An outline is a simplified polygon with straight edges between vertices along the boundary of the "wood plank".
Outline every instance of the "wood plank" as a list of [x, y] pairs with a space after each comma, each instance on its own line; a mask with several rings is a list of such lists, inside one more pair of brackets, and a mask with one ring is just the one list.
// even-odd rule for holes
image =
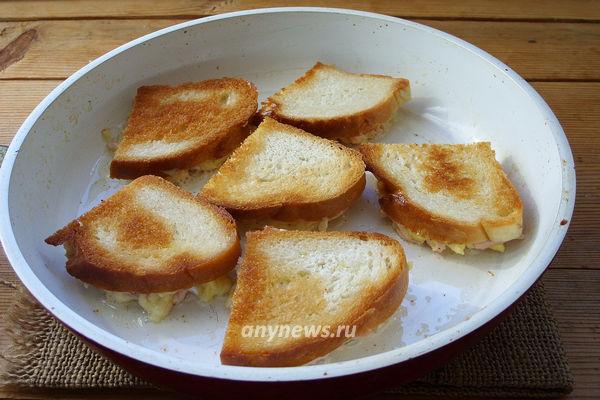
[[15, 78], [23, 79], [42, 78], [46, 79], [53, 78], [63, 79], [95, 58], [131, 40], [150, 32], [181, 22], [181, 20], [96, 20], [92, 21], [49, 21], [6, 23], [0, 23], [0, 49], [4, 48], [24, 33], [30, 31], [35, 32], [35, 38], [24, 51], [23, 58], [8, 65], [3, 70], [0, 63], [0, 79]]
[[[528, 80], [600, 80], [600, 53], [597, 48], [600, 35], [600, 24], [548, 23], [449, 21], [418, 21], [458, 36], [484, 49], [507, 63]], [[63, 79], [91, 60], [128, 41], [153, 31], [183, 21], [179, 19], [155, 19], [151, 20], [108, 20], [12, 22], [0, 23], [0, 50], [15, 42], [19, 44], [9, 59], [0, 62], [0, 79], [19, 79], [50, 78]]]
[[581, 24], [517, 23], [510, 22], [488, 23], [469, 21], [417, 21], [454, 35], [471, 43], [486, 51], [510, 66], [524, 78], [530, 80], [598, 80], [600, 76], [600, 24]]
[[600, 19], [600, 8], [594, 0], [539, 0], [529, 1], [526, 7], [521, 0], [506, 0], [501, 2], [494, 0], [464, 0], [459, 2], [443, 0], [383, 0], [366, 2], [359, 0], [329, 0], [325, 1], [303, 0], [270, 1], [266, 0], [238, 0], [220, 1], [172, 0], [168, 2], [153, 2], [150, 7], [145, 0], [116, 0], [104, 1], [100, 0], [70, 1], [66, 0], [56, 1], [0, 1], [0, 15], [3, 20], [26, 19], [103, 18], [158, 17], [184, 17], [189, 18], [254, 8], [285, 6], [317, 6], [349, 8], [407, 17], [500, 19], [595, 20]]
[[0, 81], [0, 93], [3, 93], [0, 97], [0, 144], [8, 145], [16, 132], [27, 116], [44, 97], [61, 82], [60, 80], [50, 81]]
[[600, 220], [600, 136], [597, 129], [597, 121], [600, 121], [600, 83], [540, 83], [532, 84], [546, 100], [561, 122], [569, 140], [575, 160], [577, 179], [577, 191], [574, 216], [571, 222], [567, 236], [552, 264], [552, 268], [577, 268], [600, 269], [600, 225], [596, 222]]
[[[546, 290], [546, 298], [552, 309], [557, 322], [575, 380], [575, 391], [564, 399], [597, 399], [600, 395], [600, 375], [598, 371], [600, 367], [600, 314], [597, 309], [600, 302], [600, 274], [595, 271], [583, 270], [550, 270], [542, 277]], [[32, 392], [8, 390], [0, 387], [0, 397], [24, 399], [57, 398], [81, 399], [86, 398], [103, 398], [107, 393], [95, 391], [57, 392], [40, 390]], [[160, 399], [174, 398], [171, 394], [152, 391], [110, 391], [111, 398], [120, 399], [131, 398], [134, 394], [145, 398]], [[14, 296], [14, 291], [0, 286], [0, 315], [5, 314], [7, 306]], [[7, 341], [0, 341], [0, 345], [6, 345]], [[0, 329], [4, 329], [1, 320]]]

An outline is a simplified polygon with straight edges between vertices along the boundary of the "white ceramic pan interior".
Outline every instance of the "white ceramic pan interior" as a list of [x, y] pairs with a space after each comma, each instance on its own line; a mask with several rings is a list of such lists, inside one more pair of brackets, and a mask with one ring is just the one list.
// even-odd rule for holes
[[[446, 345], [489, 321], [522, 295], [544, 271], [560, 245], [572, 213], [575, 189], [574, 166], [569, 146], [558, 121], [539, 95], [519, 76], [490, 55], [454, 37], [422, 25], [390, 17], [355, 11], [328, 9], [294, 8], [247, 11], [216, 16], [177, 25], [151, 34], [127, 44], [90, 63], [56, 88], [32, 113], [15, 136], [1, 170], [0, 227], [4, 249], [21, 280], [46, 308], [73, 329], [105, 347], [150, 364], [197, 375], [245, 380], [298, 380], [345, 375], [398, 363]], [[114, 309], [103, 303], [101, 291], [85, 287], [66, 273], [64, 251], [44, 244], [43, 239], [123, 184], [106, 178], [109, 156], [101, 135], [101, 129], [119, 130], [127, 118], [137, 87], [146, 84], [170, 84], [226, 76], [241, 76], [256, 83], [262, 99], [298, 77], [318, 60], [353, 72], [376, 73], [405, 77], [411, 80], [413, 99], [402, 110], [390, 132], [377, 140], [382, 142], [423, 143], [461, 143], [483, 140], [490, 141], [503, 167], [525, 202], [525, 239], [510, 243], [505, 253], [473, 252], [466, 256], [433, 254], [428, 248], [402, 242], [412, 266], [408, 293], [398, 312], [375, 333], [352, 342], [310, 365], [292, 368], [257, 368], [222, 366], [218, 359], [229, 311], [220, 300], [209, 306], [191, 300], [177, 307], [168, 319], [158, 325], [145, 321], [139, 307]], [[363, 196], [331, 230], [374, 230], [397, 238], [388, 221], [379, 215], [374, 180], [370, 176]]]

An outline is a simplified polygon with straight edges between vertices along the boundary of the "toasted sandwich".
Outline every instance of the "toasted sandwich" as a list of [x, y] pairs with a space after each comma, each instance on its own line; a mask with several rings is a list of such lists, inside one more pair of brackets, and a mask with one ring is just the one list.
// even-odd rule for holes
[[175, 304], [183, 300], [188, 290], [193, 288], [204, 299], [227, 292], [232, 284], [226, 276], [235, 266], [240, 253], [240, 244], [234, 220], [226, 211], [190, 194], [161, 178], [154, 176], [144, 176], [138, 178], [91, 210], [68, 224], [46, 239], [46, 243], [56, 246], [63, 245], [67, 255], [66, 268], [68, 273], [85, 283], [107, 291], [108, 298], [119, 303], [137, 300], [148, 313], [151, 320], [158, 321], [164, 318]]
[[458, 254], [464, 254], [465, 248], [480, 249], [490, 249], [503, 252], [507, 241], [522, 238], [523, 206], [518, 193], [502, 169], [489, 142], [478, 142], [470, 144], [364, 144], [359, 148], [370, 171], [377, 177], [380, 197], [379, 201], [382, 211], [392, 220], [399, 235], [407, 240], [421, 244], [426, 243], [435, 251], [440, 252], [447, 248]]
[[336, 142], [314, 136], [294, 127], [266, 118], [259, 126], [228, 159], [202, 189], [200, 195], [209, 201], [227, 209], [236, 219], [251, 223], [260, 222], [255, 228], [269, 225], [300, 229], [326, 229], [328, 221], [341, 215], [361, 194], [365, 185], [365, 166], [359, 153]]
[[350, 338], [371, 331], [393, 314], [400, 304], [407, 290], [408, 270], [402, 247], [397, 241], [378, 233], [353, 232], [321, 232], [289, 231], [267, 228], [247, 234], [247, 246], [239, 268], [237, 284], [233, 294], [232, 308], [221, 353], [221, 363], [233, 365], [271, 367], [295, 366], [307, 363], [334, 350]]
[[224, 78], [184, 84], [175, 87], [165, 86], [144, 86], [139, 88], [128, 121], [116, 150], [110, 166], [110, 176], [114, 178], [131, 179], [147, 174], [160, 175], [169, 175], [169, 171], [194, 169], [203, 170], [216, 169], [233, 149], [238, 146], [249, 133], [249, 122], [257, 110], [257, 91], [253, 84], [242, 79]]
[[295, 126], [313, 134], [351, 144], [361, 143], [371, 139], [386, 129], [400, 106], [411, 98], [409, 80], [380, 75], [357, 74], [349, 73], [319, 62], [293, 83], [267, 99], [262, 105], [261, 114], [287, 124]]

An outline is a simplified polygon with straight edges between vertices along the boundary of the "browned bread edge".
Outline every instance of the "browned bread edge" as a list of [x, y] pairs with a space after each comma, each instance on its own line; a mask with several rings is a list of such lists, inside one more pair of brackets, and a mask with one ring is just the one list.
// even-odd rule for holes
[[[193, 263], [183, 255], [174, 258], [172, 268], [166, 273], [162, 272], [138, 274], [128, 270], [117, 262], [112, 263], [109, 269], [91, 262], [89, 255], [94, 253], [94, 243], [88, 243], [77, 234], [82, 225], [78, 218], [47, 238], [46, 243], [55, 246], [64, 245], [67, 257], [66, 268], [69, 274], [82, 281], [102, 289], [122, 292], [145, 293], [153, 293], [180, 290], [189, 288], [197, 284], [211, 281], [225, 274], [234, 268], [241, 253], [240, 240], [236, 233], [236, 239], [231, 245], [217, 257], [199, 264]], [[200, 203], [204, 206], [208, 206], [216, 213], [223, 217], [232, 231], [236, 231], [235, 221], [225, 210], [185, 192], [184, 196]], [[164, 184], [183, 192], [170, 183], [160, 178], [152, 176], [145, 176], [137, 179], [160, 179]]]
[[249, 220], [262, 219], [270, 219], [287, 222], [301, 221], [318, 221], [324, 218], [333, 218], [350, 207], [361, 195], [366, 185], [366, 179], [364, 173], [349, 189], [334, 198], [328, 199], [318, 202], [307, 203], [295, 202], [291, 202], [270, 207], [258, 207], [254, 208], [250, 206], [245, 208], [225, 204], [221, 204], [236, 218]]
[[[362, 154], [368, 171], [372, 172], [380, 183], [384, 185], [384, 190], [380, 194], [379, 203], [382, 210], [391, 220], [405, 227], [411, 231], [422, 234], [429, 239], [445, 243], [468, 244], [480, 243], [490, 240], [483, 225], [498, 227], [507, 226], [517, 223], [522, 213], [522, 205], [517, 196], [516, 212], [504, 217], [498, 217], [493, 220], [482, 220], [471, 223], [463, 222], [430, 212], [416, 204], [398, 188], [395, 187], [387, 173], [376, 160], [376, 155], [372, 146], [366, 145], [360, 145], [359, 150]], [[503, 172], [508, 185], [513, 186]]]
[[[393, 96], [363, 111], [333, 118], [297, 118], [284, 115], [281, 111], [282, 104], [271, 96], [263, 102], [259, 114], [264, 117], [270, 117], [279, 121], [299, 128], [316, 135], [349, 143], [355, 143], [354, 138], [371, 134], [381, 129], [396, 113], [400, 105], [407, 101], [402, 96], [403, 91], [410, 90], [410, 84], [408, 80], [401, 78], [395, 78], [396, 82]], [[293, 84], [303, 84], [315, 74], [315, 69], [326, 65], [319, 62], [304, 75], [296, 80]], [[383, 75], [359, 74], [366, 77], [381, 77]], [[284, 87], [279, 93], [285, 92]]]
[[[181, 84], [173, 87], [163, 86], [143, 86], [139, 88], [130, 115], [126, 131], [130, 128], [132, 113], [136, 112], [136, 108], [145, 106], [150, 107], [144, 102], [148, 100], [141, 94], [152, 90], [177, 90], [182, 88], [203, 89], [219, 88], [223, 86], [234, 87], [238, 90], [244, 90], [245, 104], [238, 110], [232, 110], [230, 114], [231, 120], [226, 124], [220, 126], [221, 130], [207, 143], [192, 145], [188, 148], [173, 154], [142, 159], [123, 159], [113, 158], [110, 167], [110, 174], [111, 178], [132, 179], [145, 175], [161, 175], [161, 172], [173, 169], [189, 169], [204, 161], [215, 160], [221, 158], [230, 153], [247, 137], [250, 132], [249, 122], [254, 118], [258, 105], [258, 95], [256, 87], [253, 83], [239, 78], [221, 78]], [[155, 125], [162, 126], [158, 120]], [[136, 130], [135, 126], [130, 129]]]
[[165, 171], [176, 169], [189, 169], [204, 161], [219, 159], [232, 152], [250, 133], [250, 127], [247, 123], [233, 126], [214, 141], [201, 146], [192, 148], [184, 152], [175, 155], [164, 157], [157, 157], [151, 160], [124, 160], [112, 159], [110, 166], [110, 177], [118, 179], [134, 179], [140, 176], [147, 175], [160, 175]]

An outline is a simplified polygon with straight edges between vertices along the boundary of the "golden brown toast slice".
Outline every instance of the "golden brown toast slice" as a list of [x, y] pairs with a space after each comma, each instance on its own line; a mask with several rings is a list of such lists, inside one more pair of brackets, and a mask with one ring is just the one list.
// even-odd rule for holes
[[222, 364], [273, 367], [301, 365], [332, 351], [354, 335], [362, 335], [375, 328], [393, 314], [400, 304], [406, 292], [408, 283], [408, 269], [402, 247], [397, 241], [378, 233], [355, 232], [315, 232], [289, 231], [268, 228], [247, 234], [247, 246], [239, 268], [238, 278], [232, 301], [232, 309], [221, 353]]
[[256, 220], [269, 220], [298, 222], [319, 221], [335, 217], [346, 210], [361, 194], [365, 185], [365, 166], [359, 153], [335, 142], [314, 136], [294, 127], [266, 118], [254, 133], [249, 136], [234, 152], [202, 189], [200, 194], [209, 201], [225, 208], [237, 218]]
[[399, 107], [411, 98], [409, 80], [380, 75], [358, 74], [349, 73], [319, 62], [304, 75], [263, 102], [260, 113], [265, 116], [269, 116], [281, 122], [295, 126], [313, 134], [347, 143], [361, 143], [367, 141], [386, 129]]
[[447, 246], [456, 253], [463, 254], [465, 247], [482, 249], [489, 248], [503, 252], [505, 242], [522, 237], [523, 207], [518, 193], [502, 169], [489, 142], [478, 142], [469, 144], [364, 144], [359, 147], [369, 170], [376, 176], [379, 182], [380, 198], [379, 202], [382, 209], [394, 222], [399, 234], [409, 240], [421, 243], [426, 242], [436, 251], [442, 251]]
[[214, 163], [230, 153], [249, 133], [248, 122], [257, 111], [257, 91], [253, 84], [245, 80], [232, 78], [223, 78], [191, 83], [187, 83], [177, 86], [144, 86], [139, 88], [125, 129], [110, 166], [110, 175], [114, 178], [132, 179], [147, 174], [159, 174], [170, 169], [189, 169], [194, 168], [207, 169], [209, 164], [215, 169]]
[[144, 176], [135, 180], [121, 190], [46, 239], [47, 243], [55, 246], [64, 245], [67, 257], [66, 269], [71, 275], [87, 283], [108, 291], [142, 293], [153, 293], [180, 290], [218, 278], [234, 268], [240, 253], [240, 245], [234, 220], [226, 211], [192, 195], [159, 177], [153, 176]]

